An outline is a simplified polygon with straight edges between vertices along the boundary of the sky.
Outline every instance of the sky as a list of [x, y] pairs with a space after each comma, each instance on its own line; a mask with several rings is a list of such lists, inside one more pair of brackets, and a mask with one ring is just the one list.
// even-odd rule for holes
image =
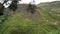
[[[35, 4], [38, 4], [42, 2], [46, 2], [57, 1], [55, 0], [35, 0]], [[22, 3], [26, 3], [29, 4], [27, 3], [34, 1], [32, 0], [23, 0], [19, 2]], [[3, 0], [0, 0], [1, 3], [3, 3]]]
[[0, 1], [0, 3], [3, 3], [5, 1], [1, 0]]
[[[57, 1], [55, 0], [35, 0], [36, 5], [37, 4], [43, 2], [48, 2]], [[20, 3], [28, 3], [34, 1], [32, 0], [24, 0], [20, 1]]]
[[[48, 2], [57, 1], [55, 0], [34, 0], [35, 2], [35, 4], [38, 4], [44, 2]], [[4, 5], [2, 6], [5, 6], [5, 8], [9, 7], [12, 2], [12, 1], [9, 0], [8, 2], [3, 4], [4, 0], [0, 0], [0, 3]], [[22, 3], [20, 4], [25, 3], [29, 4], [31, 1], [33, 5], [34, 4], [33, 1], [33, 0], [22, 0], [22, 2], [21, 0], [19, 4]]]

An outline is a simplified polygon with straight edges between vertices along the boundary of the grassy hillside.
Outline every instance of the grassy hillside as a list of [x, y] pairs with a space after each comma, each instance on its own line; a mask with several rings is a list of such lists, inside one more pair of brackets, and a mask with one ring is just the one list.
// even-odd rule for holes
[[[0, 34], [60, 34], [60, 7], [59, 9], [60, 1], [59, 3], [57, 2], [52, 2], [47, 5], [49, 6], [43, 5], [45, 6], [40, 5], [42, 6], [38, 5], [41, 9], [36, 9], [38, 10], [36, 11], [40, 13], [42, 18], [36, 19], [35, 20], [31, 18], [24, 18], [24, 15], [26, 15], [22, 12], [18, 12], [11, 17], [10, 17], [2, 24], [0, 24]], [[35, 17], [32, 13], [31, 16], [32, 14], [35, 18], [36, 16]], [[43, 3], [42, 2], [42, 4], [43, 4]], [[56, 5], [56, 3], [57, 3], [57, 4]], [[51, 5], [50, 6], [50, 4], [51, 4]], [[29, 15], [29, 14], [28, 13], [28, 15]], [[36, 14], [35, 13], [35, 15], [36, 15]]]
[[34, 20], [27, 18], [23, 18], [23, 15], [25, 14], [21, 13], [16, 13], [15, 15], [11, 17], [6, 21], [4, 23], [1, 27], [1, 32], [0, 33], [3, 34], [22, 34], [20, 33], [25, 34], [55, 34], [60, 32], [60, 28], [59, 30], [60, 27], [55, 25], [51, 24], [50, 19], [46, 20], [44, 19], [46, 18], [42, 19], [44, 18], [40, 19]]
[[[40, 7], [45, 10], [46, 10], [46, 13], [54, 19], [56, 20], [60, 20], [60, 1], [57, 1], [49, 3], [47, 5], [41, 6]], [[42, 4], [44, 4], [43, 2]]]

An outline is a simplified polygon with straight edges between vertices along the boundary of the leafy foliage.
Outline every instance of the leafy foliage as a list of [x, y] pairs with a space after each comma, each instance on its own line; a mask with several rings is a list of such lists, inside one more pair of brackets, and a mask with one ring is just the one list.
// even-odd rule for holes
[[14, 11], [17, 9], [17, 4], [18, 0], [13, 0], [11, 6], [10, 4], [9, 8]]
[[28, 10], [30, 10], [32, 14], [36, 11], [36, 5], [32, 4], [29, 4], [28, 6]]

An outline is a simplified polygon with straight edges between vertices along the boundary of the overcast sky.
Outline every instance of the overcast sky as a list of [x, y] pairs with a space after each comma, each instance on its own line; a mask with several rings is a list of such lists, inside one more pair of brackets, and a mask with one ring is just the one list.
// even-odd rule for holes
[[[34, 4], [38, 4], [42, 2], [48, 2], [57, 1], [55, 0], [35, 0], [35, 3], [31, 3]], [[8, 1], [6, 5], [6, 3], [3, 4], [4, 0], [0, 0], [0, 3], [4, 5], [3, 6], [6, 8], [9, 7], [12, 2], [13, 1]], [[23, 0], [19, 2], [22, 3], [20, 4], [25, 3], [33, 2], [33, 0]]]
[[[48, 2], [55, 1], [57, 0], [35, 0], [36, 5], [37, 4], [43, 2]], [[32, 0], [23, 0], [19, 3], [28, 3], [34, 1]], [[3, 3], [3, 0], [0, 0], [1, 3]]]
[[[57, 0], [35, 0], [36, 5], [37, 4], [43, 2], [48, 2], [55, 1]], [[22, 0], [21, 3], [28, 3], [32, 1], [33, 0]]]

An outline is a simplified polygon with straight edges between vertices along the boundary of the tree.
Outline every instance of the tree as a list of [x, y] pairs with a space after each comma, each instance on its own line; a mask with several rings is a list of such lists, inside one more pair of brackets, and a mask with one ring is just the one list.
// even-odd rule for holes
[[[2, 20], [3, 23], [8, 17], [8, 10], [11, 9], [11, 10], [15, 11], [17, 8], [17, 4], [18, 0], [11, 0], [13, 3], [9, 4], [11, 3], [6, 3], [10, 0], [3, 0], [4, 2], [0, 5], [2, 5], [2, 8], [0, 8], [4, 10], [3, 13], [5, 19]], [[4, 5], [5, 4], [6, 5], [8, 5], [7, 9]], [[8, 8], [9, 8], [9, 9], [8, 9]]]
[[0, 3], [0, 15], [4, 15], [3, 14], [4, 7], [3, 4]]
[[5, 3], [9, 0], [4, 0], [4, 4]]
[[18, 0], [13, 0], [10, 6], [8, 7], [12, 10], [14, 11], [18, 8], [17, 7]]
[[[31, 1], [28, 5], [28, 10], [31, 11], [32, 15], [36, 10], [34, 9], [36, 9], [36, 5], [35, 4], [31, 4]], [[34, 2], [34, 1], [33, 0], [33, 2]]]

